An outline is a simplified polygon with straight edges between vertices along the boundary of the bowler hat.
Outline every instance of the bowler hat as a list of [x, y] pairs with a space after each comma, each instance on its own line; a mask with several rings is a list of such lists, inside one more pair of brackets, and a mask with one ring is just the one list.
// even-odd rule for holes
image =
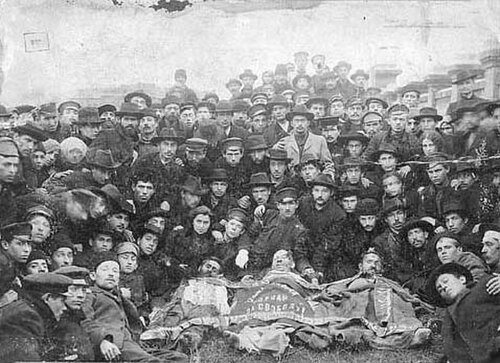
[[418, 121], [422, 119], [423, 118], [432, 118], [436, 121], [440, 121], [444, 118], [440, 115], [438, 115], [437, 109], [436, 109], [432, 107], [424, 107], [419, 110], [419, 114], [414, 116], [413, 118]]
[[268, 115], [268, 110], [267, 105], [261, 104], [255, 104], [248, 109], [247, 113], [248, 117], [252, 119], [253, 118], [260, 115]]
[[344, 198], [352, 196], [359, 196], [361, 192], [360, 188], [356, 186], [348, 184], [342, 184], [338, 190], [339, 199], [340, 198]]
[[166, 140], [174, 141], [180, 144], [185, 139], [180, 135], [179, 135], [177, 131], [173, 128], [164, 127], [160, 132], [158, 136], [154, 137], [151, 141], [154, 143], [159, 143]]
[[220, 181], [227, 181], [228, 179], [228, 175], [226, 169], [220, 168], [213, 168], [211, 172], [205, 179], [207, 182]]
[[206, 150], [208, 146], [208, 142], [206, 139], [200, 138], [189, 138], [191, 139], [187, 139], [185, 143], [185, 147], [186, 151], [201, 152], [205, 151]]
[[245, 144], [245, 150], [248, 151], [261, 150], [265, 150], [269, 148], [262, 134], [252, 134], [246, 139]]
[[181, 184], [181, 189], [192, 194], [201, 196], [207, 194], [208, 190], [207, 188], [202, 187], [201, 180], [198, 178], [194, 176], [190, 175], [188, 175], [182, 186]]
[[0, 239], [9, 242], [14, 238], [20, 239], [24, 241], [31, 241], [32, 227], [31, 223], [25, 222], [15, 223], [4, 226], [0, 228]]
[[457, 276], [461, 276], [465, 277], [467, 285], [473, 282], [473, 277], [470, 271], [465, 267], [456, 263], [452, 262], [441, 265], [434, 270], [429, 277], [425, 289], [433, 305], [440, 307], [445, 307], [453, 302], [446, 302], [441, 296], [437, 290], [436, 286], [436, 282], [439, 277], [444, 274], [451, 274]]
[[73, 284], [73, 280], [69, 277], [51, 272], [43, 273], [31, 274], [23, 278], [23, 289], [30, 293], [34, 293], [42, 295], [46, 293], [63, 295], [64, 296], [72, 296], [67, 291], [69, 286]]
[[325, 109], [329, 106], [328, 99], [325, 98], [320, 96], [312, 95], [311, 96], [307, 102], [306, 101], [306, 105], [309, 109], [313, 104], [320, 104], [324, 105]]
[[124, 102], [121, 106], [119, 111], [116, 111], [115, 114], [118, 117], [126, 116], [130, 116], [135, 117], [139, 119], [142, 118], [143, 114], [142, 110], [140, 110], [138, 106], [135, 104], [128, 102]]
[[332, 178], [329, 174], [324, 174], [322, 173], [318, 175], [309, 183], [312, 186], [324, 186], [331, 189], [338, 188], [338, 187], [334, 182]]
[[272, 108], [276, 105], [288, 106], [289, 105], [288, 101], [285, 96], [281, 95], [275, 95], [268, 101], [267, 106], [268, 110], [272, 112]]
[[[81, 108], [81, 106], [78, 102], [70, 100], [69, 101], [65, 101], [60, 104], [57, 109], [58, 113], [62, 113], [65, 108], [72, 108], [78, 110], [82, 109]], [[55, 113], [55, 109], [54, 107], [54, 111]]]
[[287, 113], [285, 117], [288, 121], [292, 121], [295, 116], [302, 116], [306, 117], [306, 119], [310, 121], [314, 119], [314, 114], [308, 111], [308, 109], [303, 105], [295, 105], [297, 106], [293, 107], [291, 111]]
[[111, 150], [108, 149], [106, 150], [92, 148], [88, 150], [86, 156], [87, 164], [105, 169], [115, 169], [119, 167], [121, 163], [115, 161], [112, 154]]
[[277, 191], [275, 196], [275, 200], [279, 202], [283, 202], [286, 199], [292, 199], [297, 200], [298, 198], [298, 192], [296, 188], [290, 187], [284, 187], [286, 188], [282, 188]]
[[363, 70], [361, 69], [357, 69], [350, 77], [352, 81], [355, 81], [356, 77], [361, 76], [365, 78], [367, 81], [369, 78], [369, 74], [367, 73]]
[[239, 75], [239, 79], [242, 80], [243, 80], [243, 78], [249, 77], [255, 80], [259, 77], [258, 76], [254, 74], [252, 70], [248, 69], [245, 69], [243, 73]]
[[19, 134], [22, 135], [27, 135], [38, 141], [46, 141], [48, 138], [44, 131], [36, 124], [35, 124], [31, 122], [27, 122], [26, 124], [17, 126], [13, 130]]
[[226, 100], [221, 100], [216, 106], [215, 113], [233, 113], [233, 107], [232, 103]]
[[339, 144], [343, 145], [347, 145], [348, 141], [353, 140], [359, 141], [364, 145], [368, 144], [369, 140], [369, 139], [363, 132], [355, 131], [356, 132], [352, 132], [345, 134], [340, 135], [338, 139]]
[[384, 100], [380, 98], [376, 97], [370, 97], [366, 99], [365, 104], [367, 108], [371, 103], [379, 103], [382, 105], [383, 109], [387, 109], [388, 107], [388, 103]]
[[377, 163], [380, 156], [380, 155], [385, 154], [390, 154], [394, 155], [395, 158], [400, 159], [401, 155], [393, 144], [389, 143], [384, 143], [379, 146], [378, 150], [377, 150], [370, 155], [371, 160]]
[[469, 79], [473, 79], [479, 76], [479, 72], [470, 70], [461, 70], [463, 71], [459, 71], [452, 80], [451, 83], [453, 84], [457, 84]]
[[150, 109], [149, 107], [142, 110], [143, 114], [142, 117], [152, 117], [156, 119], [158, 119], [158, 115], [155, 110], [151, 107]]
[[456, 213], [463, 217], [463, 218], [467, 218], [469, 214], [469, 213], [466, 207], [463, 203], [463, 202], [457, 199], [448, 199], [444, 201], [443, 206], [442, 215], [445, 216], [452, 213]]
[[248, 102], [244, 100], [240, 99], [238, 99], [233, 101], [232, 102], [232, 106], [233, 112], [247, 112], [250, 106]]
[[380, 211], [380, 207], [378, 202], [374, 199], [370, 198], [365, 198], [358, 201], [358, 202], [356, 206], [355, 213], [359, 216], [378, 215]]
[[253, 174], [250, 176], [250, 180], [247, 187], [251, 188], [259, 186], [270, 187], [274, 185], [270, 180], [268, 175], [264, 172], [261, 172]]
[[103, 114], [105, 112], [110, 112], [114, 113], [118, 110], [117, 109], [114, 105], [110, 104], [104, 104], [98, 107], [98, 112], [99, 116]]
[[283, 161], [287, 163], [291, 162], [292, 158], [289, 158], [287, 153], [286, 151], [272, 148], [269, 151], [269, 159], [272, 160]]
[[140, 97], [144, 99], [146, 103], [147, 106], [150, 107], [152, 103], [152, 101], [151, 97], [141, 90], [138, 90], [127, 94], [124, 98], [124, 102], [126, 103], [130, 103], [132, 98], [136, 97]]
[[97, 108], [91, 107], [82, 107], [78, 112], [78, 120], [76, 120], [75, 124], [79, 125], [94, 124], [101, 124], [105, 121], [99, 118], [99, 111]]
[[434, 229], [434, 226], [430, 223], [424, 220], [416, 218], [412, 218], [405, 223], [401, 229], [400, 234], [402, 237], [406, 238], [409, 231], [413, 229], [418, 228], [422, 229], [422, 231], [429, 232], [427, 233], [432, 234]]
[[19, 157], [19, 152], [16, 144], [13, 139], [12, 139], [8, 137], [0, 137], [0, 156], [7, 157]]

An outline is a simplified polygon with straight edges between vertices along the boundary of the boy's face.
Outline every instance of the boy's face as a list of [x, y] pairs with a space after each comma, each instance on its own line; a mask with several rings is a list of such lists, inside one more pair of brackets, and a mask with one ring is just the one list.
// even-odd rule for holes
[[120, 263], [120, 271], [126, 274], [129, 274], [136, 270], [137, 266], [137, 256], [130, 252], [126, 252], [128, 253], [123, 253], [118, 255], [119, 265]]
[[99, 264], [94, 272], [90, 274], [91, 279], [95, 280], [95, 285], [105, 290], [111, 290], [117, 287], [119, 282], [120, 272], [120, 266], [118, 262], [109, 260], [111, 261], [106, 261]]
[[113, 246], [113, 241], [111, 236], [104, 234], [97, 234], [95, 238], [91, 241], [91, 245], [95, 253], [96, 252], [106, 252], [111, 250]]
[[69, 309], [74, 310], [80, 310], [82, 306], [86, 296], [87, 291], [87, 287], [86, 286], [77, 285], [73, 285], [69, 286], [68, 291], [68, 292], [72, 295], [65, 298], [65, 303]]
[[108, 222], [111, 228], [116, 231], [121, 232], [128, 228], [129, 224], [129, 218], [128, 214], [124, 213], [117, 213], [108, 217]]
[[241, 148], [237, 147], [229, 147], [225, 150], [224, 155], [226, 161], [229, 165], [233, 167], [237, 166], [240, 162], [243, 156], [243, 152]]
[[26, 263], [27, 260], [32, 250], [32, 246], [31, 242], [18, 239], [14, 237], [10, 243], [6, 241], [2, 241], [1, 243], [4, 250], [13, 260], [19, 263]]
[[132, 188], [134, 193], [134, 199], [142, 203], [145, 203], [149, 201], [155, 192], [155, 190], [154, 185], [150, 182], [138, 181], [134, 187]]
[[26, 269], [28, 274], [32, 274], [43, 273], [48, 272], [48, 268], [47, 261], [44, 259], [38, 259], [40, 260], [35, 260], [31, 261], [26, 265]]
[[74, 259], [73, 251], [71, 248], [67, 247], [62, 247], [58, 249], [52, 254], [52, 265], [54, 270], [64, 266], [71, 266], [73, 263], [73, 257]]
[[252, 161], [256, 164], [260, 164], [263, 162], [266, 155], [266, 150], [264, 149], [258, 149], [260, 150], [255, 150], [249, 151], [249, 155]]
[[158, 236], [155, 235], [151, 233], [146, 233], [139, 239], [138, 243], [141, 250], [144, 254], [148, 256], [153, 254], [156, 250], [158, 245]]

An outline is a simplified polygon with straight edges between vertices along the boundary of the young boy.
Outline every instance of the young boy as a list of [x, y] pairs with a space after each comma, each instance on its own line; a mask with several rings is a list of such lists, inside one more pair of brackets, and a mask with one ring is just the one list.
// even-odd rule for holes
[[90, 277], [94, 284], [83, 305], [82, 309], [87, 318], [81, 324], [88, 334], [98, 354], [98, 359], [114, 360], [118, 358], [123, 361], [137, 361], [160, 362], [171, 359], [186, 360], [186, 356], [170, 351], [161, 352], [161, 356], [154, 357], [142, 349], [133, 337], [133, 327], [140, 327], [137, 310], [129, 300], [123, 297], [118, 288], [120, 276], [120, 265], [115, 254], [107, 252], [94, 255]]

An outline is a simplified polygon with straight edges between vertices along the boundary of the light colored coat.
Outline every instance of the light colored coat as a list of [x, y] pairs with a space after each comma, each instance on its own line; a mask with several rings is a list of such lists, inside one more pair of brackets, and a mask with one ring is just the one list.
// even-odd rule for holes
[[309, 131], [302, 153], [300, 153], [300, 150], [294, 135], [293, 133], [289, 136], [285, 137], [279, 141], [284, 144], [288, 157], [293, 160], [290, 162], [290, 166], [293, 167], [299, 164], [302, 157], [308, 154], [313, 155], [318, 158], [321, 162], [325, 163], [333, 163], [332, 157], [327, 144], [326, 139], [322, 136], [316, 135], [310, 132]]

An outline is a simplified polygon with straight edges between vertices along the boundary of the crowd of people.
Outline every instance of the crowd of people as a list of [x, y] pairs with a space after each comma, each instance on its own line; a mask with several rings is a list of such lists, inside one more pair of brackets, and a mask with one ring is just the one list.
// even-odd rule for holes
[[185, 280], [199, 276], [222, 277], [234, 283], [262, 280], [270, 270], [284, 262], [274, 255], [280, 250], [294, 262], [289, 269], [309, 285], [319, 287], [362, 274], [370, 284], [382, 276], [410, 296], [428, 306], [436, 306], [443, 323], [444, 352], [449, 362], [487, 362], [500, 360], [499, 326], [500, 260], [500, 101], [485, 100], [474, 94], [476, 74], [464, 69], [452, 81], [460, 94], [442, 116], [435, 108], [420, 105], [418, 89], [404, 87], [397, 102], [389, 105], [380, 89], [366, 87], [370, 75], [342, 60], [330, 70], [323, 55], [314, 55], [310, 60], [316, 74], [307, 74], [309, 54], [298, 52], [293, 63], [277, 65], [274, 71], [263, 72], [261, 80], [249, 69], [225, 84], [231, 98], [221, 99], [214, 93], [199, 95], [187, 86], [187, 71], [180, 69], [175, 72], [175, 83], [158, 104], [144, 91], [129, 92], [120, 105], [105, 104], [95, 108], [72, 101], [0, 108], [0, 355], [3, 361], [69, 360], [92, 361], [111, 360], [156, 362], [187, 359], [181, 348], [150, 352], [137, 338], [149, 325], [151, 315], [169, 303]]

